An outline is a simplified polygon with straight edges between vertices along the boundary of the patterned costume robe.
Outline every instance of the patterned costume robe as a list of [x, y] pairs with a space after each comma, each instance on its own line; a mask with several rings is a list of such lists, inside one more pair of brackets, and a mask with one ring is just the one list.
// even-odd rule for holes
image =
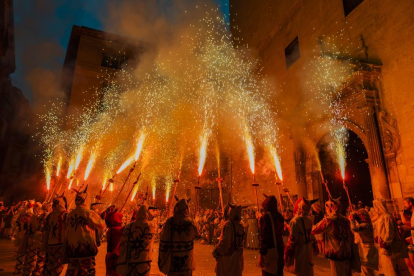
[[[272, 248], [277, 248], [278, 254], [278, 259], [273, 261], [278, 263], [278, 275], [283, 275], [284, 264], [284, 260], [283, 256], [284, 250], [283, 235], [285, 222], [283, 217], [278, 211], [278, 204], [275, 196], [268, 196], [262, 203], [262, 207], [266, 213], [261, 217], [259, 221], [260, 225], [260, 236], [259, 234], [260, 242], [259, 254], [265, 257], [268, 250]], [[276, 238], [276, 246], [274, 243], [273, 232], [271, 220], [268, 214], [269, 213], [271, 214], [273, 219]], [[261, 274], [265, 276], [270, 275], [268, 276], [275, 275], [265, 271], [263, 269]]]
[[358, 244], [358, 249], [361, 262], [361, 276], [370, 275], [375, 275], [374, 270], [378, 270], [378, 251], [374, 244], [374, 239], [373, 226], [370, 217], [368, 213], [365, 209], [359, 209], [355, 215], [351, 214], [350, 219], [351, 224], [351, 228], [354, 233], [355, 239], [354, 243]]
[[194, 251], [193, 253], [194, 245], [194, 240], [198, 233], [197, 227], [193, 221], [189, 216], [189, 209], [186, 200], [182, 199], [176, 203], [174, 210], [174, 215], [167, 220], [161, 233], [160, 240], [158, 265], [161, 271], [165, 269], [163, 266], [163, 261], [170, 257], [171, 265], [167, 275], [176, 276], [190, 276], [195, 269]]
[[157, 225], [155, 221], [152, 221], [153, 217], [148, 212], [148, 205], [141, 205], [136, 215], [136, 221], [133, 222], [124, 227], [123, 233], [121, 239], [117, 270], [116, 270], [120, 275], [137, 276], [145, 276], [150, 275], [152, 259], [152, 254]]
[[41, 212], [41, 205], [39, 206], [35, 206], [34, 211], [35, 214], [31, 217], [26, 234], [27, 243], [27, 247], [25, 257], [25, 262], [23, 271], [23, 275], [42, 275], [45, 258], [45, 253], [41, 250], [42, 232], [46, 214]]
[[26, 234], [28, 230], [28, 226], [31, 218], [33, 214], [33, 209], [34, 203], [29, 203], [27, 209], [20, 213], [16, 221], [17, 231], [16, 235], [15, 244], [17, 246], [15, 270], [14, 273], [21, 273], [24, 267], [25, 254], [27, 249], [27, 242], [28, 242]]
[[98, 253], [98, 249], [96, 239], [96, 230], [102, 230], [105, 226], [104, 220], [100, 218], [100, 216], [88, 208], [86, 202], [87, 195], [86, 192], [87, 187], [84, 192], [79, 192], [75, 199], [76, 207], [67, 216], [65, 240], [65, 252], [69, 260], [68, 268], [66, 272], [66, 276], [79, 275], [95, 275], [95, 257]]
[[216, 259], [216, 264], [215, 271], [217, 276], [241, 276], [244, 268], [243, 248], [244, 232], [244, 228], [240, 221], [241, 219], [241, 206], [235, 206], [230, 210], [229, 218], [226, 222], [222, 230], [218, 245], [216, 247], [213, 253]]
[[324, 242], [325, 246], [324, 251], [325, 256], [330, 260], [331, 269], [332, 275], [351, 276], [351, 271], [350, 262], [352, 251], [351, 244], [353, 241], [353, 234], [351, 230], [349, 220], [340, 214], [339, 213], [339, 203], [337, 202], [328, 201], [325, 205], [336, 209], [332, 212], [327, 210], [327, 217], [317, 224], [311, 234], [317, 234], [324, 233]]
[[61, 274], [64, 266], [62, 258], [64, 253], [63, 250], [63, 245], [66, 219], [68, 214], [62, 197], [54, 199], [53, 207], [53, 211], [46, 217], [46, 219], [43, 231], [43, 242], [44, 250], [46, 253], [46, 257], [44, 271], [44, 276], [55, 276]]

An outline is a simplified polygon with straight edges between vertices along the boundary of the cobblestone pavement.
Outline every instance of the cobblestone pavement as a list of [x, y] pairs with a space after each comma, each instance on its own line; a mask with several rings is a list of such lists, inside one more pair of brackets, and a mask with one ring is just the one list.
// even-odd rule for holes
[[[195, 250], [196, 264], [197, 268], [193, 275], [196, 276], [211, 276], [215, 275], [214, 271], [215, 261], [211, 254], [214, 246], [208, 245], [203, 245], [196, 243]], [[15, 260], [14, 259], [14, 252], [15, 248], [10, 240], [2, 239], [0, 241], [0, 275], [12, 275]], [[257, 251], [253, 250], [246, 250], [244, 251], [245, 263], [245, 267], [243, 275], [250, 276], [261, 276], [261, 271], [256, 266]], [[315, 261], [315, 276], [326, 276], [330, 275], [329, 263], [326, 259], [315, 258], [314, 263]], [[103, 243], [99, 249], [99, 252], [96, 258], [97, 268], [97, 275], [105, 275], [105, 265], [106, 243]], [[157, 268], [158, 244], [155, 244], [154, 259], [151, 275], [155, 276], [162, 275]], [[289, 273], [285, 273], [285, 275], [293, 275]]]

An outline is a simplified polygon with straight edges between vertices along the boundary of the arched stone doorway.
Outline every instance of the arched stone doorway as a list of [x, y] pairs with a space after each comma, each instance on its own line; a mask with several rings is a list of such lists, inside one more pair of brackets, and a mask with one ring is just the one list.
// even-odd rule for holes
[[[346, 184], [350, 193], [352, 203], [356, 205], [358, 201], [362, 201], [365, 206], [372, 206], [373, 196], [371, 177], [369, 167], [367, 150], [362, 140], [353, 131], [349, 130], [349, 138], [346, 150], [347, 154], [346, 161]], [[341, 201], [343, 208], [344, 212], [348, 206], [348, 199], [346, 193], [343, 188], [342, 180], [337, 162], [332, 154], [331, 145], [332, 137], [327, 133], [321, 140], [318, 146], [319, 150], [319, 157], [321, 164], [322, 172], [332, 195], [335, 198], [341, 197]], [[323, 192], [323, 201], [328, 200], [328, 196], [325, 190], [325, 187], [319, 187]]]

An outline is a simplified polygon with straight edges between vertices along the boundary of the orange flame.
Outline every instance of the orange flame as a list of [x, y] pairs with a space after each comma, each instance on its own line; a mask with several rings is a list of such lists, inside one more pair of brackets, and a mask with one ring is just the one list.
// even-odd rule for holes
[[82, 159], [83, 150], [83, 146], [82, 145], [79, 149], [76, 157], [75, 170], [77, 169]]
[[51, 176], [50, 171], [48, 167], [46, 167], [46, 178], [47, 190], [51, 189], [50, 188]]
[[87, 167], [85, 171], [85, 175], [84, 180], [87, 180], [88, 176], [89, 176], [94, 164], [96, 160], [97, 155], [96, 152], [93, 152], [90, 157], [89, 161], [87, 165]]
[[202, 137], [201, 135], [201, 145], [199, 155], [199, 160], [198, 173], [200, 177], [202, 173], [206, 158], [207, 142], [207, 135], [203, 135]]
[[74, 179], [72, 178], [69, 183], [68, 188], [68, 190], [70, 190], [72, 185], [72, 183]]
[[131, 202], [132, 202], [138, 190], [138, 185], [136, 184], [133, 189], [132, 197], [131, 198]]
[[282, 170], [280, 160], [277, 154], [276, 148], [272, 147], [270, 149], [270, 153], [272, 157], [273, 161], [278, 177], [281, 180], [279, 181], [283, 181], [282, 172]]
[[127, 167], [135, 160], [133, 159], [135, 158], [131, 157], [125, 161], [121, 166], [117, 172], [118, 175], [121, 172]]
[[255, 172], [255, 163], [254, 159], [255, 159], [254, 147], [252, 142], [250, 138], [246, 136], [245, 139], [248, 153], [249, 157], [249, 161], [251, 170], [254, 175]]
[[69, 179], [73, 171], [75, 166], [75, 162], [73, 158], [70, 162], [70, 163], [67, 175], [67, 179]]
[[110, 190], [112, 193], [113, 189], [113, 183], [110, 183]]
[[153, 186], [152, 191], [152, 196], [153, 200], [155, 200], [155, 196], [156, 192], [155, 194], [156, 190], [156, 186]]
[[56, 174], [57, 178], [59, 176], [62, 162], [62, 156], [59, 156], [59, 158], [57, 166]]
[[140, 136], [140, 138], [138, 140], [137, 146], [135, 154], [135, 161], [137, 161], [139, 157], [143, 147], [146, 136], [146, 134], [142, 133]]

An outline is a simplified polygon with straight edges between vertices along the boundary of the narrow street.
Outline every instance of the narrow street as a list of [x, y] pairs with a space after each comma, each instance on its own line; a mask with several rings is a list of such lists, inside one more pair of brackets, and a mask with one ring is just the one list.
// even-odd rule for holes
[[[211, 254], [214, 246], [208, 245], [203, 245], [196, 243], [195, 251], [197, 268], [193, 276], [211, 276], [215, 275], [214, 270], [215, 261]], [[2, 239], [0, 241], [0, 275], [12, 275], [14, 264], [14, 252], [15, 248], [10, 240]], [[262, 274], [256, 266], [257, 251], [253, 250], [244, 250], [245, 263], [245, 267], [243, 275], [250, 276], [257, 276]], [[105, 265], [106, 243], [101, 245], [98, 255], [97, 255], [96, 259], [97, 264], [96, 269], [96, 275], [105, 275]], [[315, 276], [326, 276], [330, 274], [329, 264], [327, 260], [316, 258], [315, 261]], [[151, 276], [162, 276], [163, 274], [159, 271], [157, 266], [158, 244], [155, 244], [154, 259]], [[289, 273], [285, 273], [285, 275], [293, 275]]]

